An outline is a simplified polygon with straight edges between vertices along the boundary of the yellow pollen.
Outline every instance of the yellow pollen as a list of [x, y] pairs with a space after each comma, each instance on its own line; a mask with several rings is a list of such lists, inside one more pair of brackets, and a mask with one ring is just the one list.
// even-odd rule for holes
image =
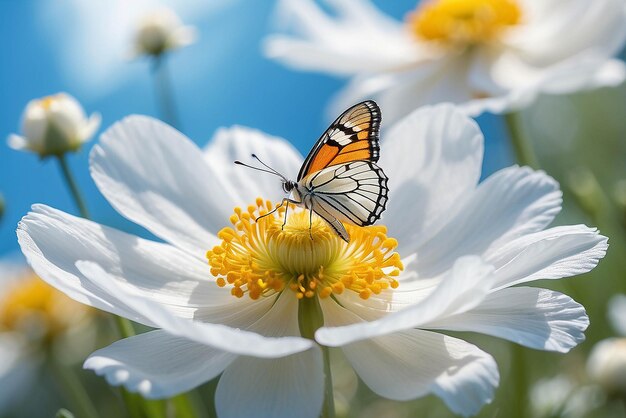
[[54, 102], [58, 99], [57, 98], [56, 96], [47, 96], [39, 100], [42, 107], [46, 110], [49, 110]]
[[395, 239], [386, 237], [386, 228], [382, 226], [359, 227], [345, 224], [351, 238], [350, 243], [344, 241], [320, 218], [314, 214], [311, 223], [309, 212], [289, 205], [286, 223], [283, 228], [286, 207], [281, 207], [272, 214], [267, 215], [275, 206], [272, 202], [257, 198], [255, 204], [243, 210], [237, 206], [230, 217], [231, 227], [225, 227], [217, 235], [223, 241], [207, 252], [206, 257], [219, 287], [232, 286], [231, 295], [240, 298], [247, 294], [252, 300], [288, 289], [299, 299], [317, 296], [323, 298], [349, 291], [355, 292], [365, 299], [386, 289], [398, 287], [397, 277], [403, 268], [399, 255], [394, 251], [398, 243]]
[[521, 22], [521, 10], [516, 0], [426, 0], [418, 8], [408, 16], [408, 24], [412, 32], [421, 39], [444, 42], [450, 44], [470, 45], [493, 41], [506, 29]]
[[85, 306], [68, 298], [35, 275], [31, 274], [9, 285], [4, 291], [0, 303], [0, 331], [10, 331], [25, 332], [31, 335], [35, 334], [41, 337], [50, 338], [63, 332], [72, 324], [78, 323], [90, 311]]

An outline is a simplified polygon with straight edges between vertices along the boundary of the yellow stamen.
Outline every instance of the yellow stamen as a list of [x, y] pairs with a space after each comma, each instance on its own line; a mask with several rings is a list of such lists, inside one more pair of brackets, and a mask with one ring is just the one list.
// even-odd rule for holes
[[245, 212], [236, 207], [230, 220], [234, 227], [223, 228], [217, 235], [223, 241], [207, 253], [207, 259], [218, 286], [232, 285], [231, 294], [242, 298], [246, 293], [250, 298], [255, 299], [288, 289], [299, 299], [317, 296], [323, 298], [349, 291], [355, 292], [365, 299], [386, 289], [398, 287], [397, 277], [403, 268], [399, 255], [394, 251], [398, 241], [386, 236], [386, 228], [382, 226], [359, 227], [345, 224], [351, 239], [349, 244], [344, 241], [320, 218], [314, 214], [310, 223], [309, 212], [290, 206], [286, 224], [282, 227], [286, 207], [281, 207], [269, 216], [268, 211], [275, 207], [272, 202], [258, 198], [255, 206], [249, 206]]
[[409, 27], [415, 35], [422, 39], [453, 44], [469, 45], [493, 41], [507, 28], [518, 24], [521, 20], [521, 10], [516, 0], [429, 0], [422, 3], [417, 10], [409, 15], [408, 20]]
[[46, 110], [50, 110], [52, 106], [57, 100], [57, 96], [53, 95], [51, 96], [47, 96], [40, 99], [41, 106]]

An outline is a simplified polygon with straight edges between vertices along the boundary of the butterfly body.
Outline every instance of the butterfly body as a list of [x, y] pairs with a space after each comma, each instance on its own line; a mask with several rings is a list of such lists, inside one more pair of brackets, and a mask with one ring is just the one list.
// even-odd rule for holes
[[379, 141], [378, 137], [381, 118], [380, 110], [375, 102], [368, 100], [353, 106], [340, 115], [330, 126], [318, 140], [305, 160], [300, 170], [296, 181], [290, 180], [271, 169], [277, 175], [283, 179], [283, 190], [291, 196], [282, 200], [281, 206], [288, 202], [302, 207], [324, 219], [342, 239], [349, 243], [349, 235], [342, 222], [360, 226], [371, 225], [379, 219], [385, 209], [388, 198], [387, 177], [377, 163], [379, 156]]

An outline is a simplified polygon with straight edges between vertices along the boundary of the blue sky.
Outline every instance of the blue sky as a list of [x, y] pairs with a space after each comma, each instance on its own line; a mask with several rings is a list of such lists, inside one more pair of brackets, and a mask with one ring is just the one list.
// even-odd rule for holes
[[[0, 224], [0, 256], [17, 251], [15, 226], [33, 203], [44, 203], [71, 213], [77, 213], [59, 173], [56, 160], [40, 161], [37, 156], [8, 149], [5, 139], [10, 133], [19, 132], [20, 117], [26, 103], [31, 99], [64, 91], [76, 97], [89, 113], [97, 111], [102, 114], [101, 132], [117, 120], [134, 113], [158, 116], [148, 61], [129, 62], [123, 59], [127, 46], [118, 25], [132, 3], [121, 0], [54, 0], [0, 1], [0, 38], [5, 40], [0, 48], [3, 63], [0, 67], [0, 89], [3, 102], [0, 118], [0, 190], [6, 200], [6, 213]], [[170, 56], [170, 65], [183, 132], [200, 145], [207, 144], [217, 127], [237, 124], [253, 127], [290, 140], [304, 154], [326, 127], [325, 106], [334, 93], [342, 86], [343, 80], [319, 74], [294, 72], [264, 58], [259, 46], [264, 36], [272, 31], [274, 2], [234, 0], [221, 1], [186, 0], [166, 3], [179, 12], [185, 21], [197, 26], [200, 35], [197, 43]], [[88, 174], [87, 158], [96, 138], [78, 153], [69, 156], [70, 163], [86, 196], [93, 218], [99, 222], [144, 235], [139, 228], [122, 219], [100, 195]], [[493, 115], [479, 119], [487, 140], [484, 175], [511, 164], [501, 120]], [[387, 13], [400, 18], [416, 5], [414, 1], [403, 0], [392, 2], [376, 1]], [[136, 0], [143, 7], [148, 7], [152, 0]]]

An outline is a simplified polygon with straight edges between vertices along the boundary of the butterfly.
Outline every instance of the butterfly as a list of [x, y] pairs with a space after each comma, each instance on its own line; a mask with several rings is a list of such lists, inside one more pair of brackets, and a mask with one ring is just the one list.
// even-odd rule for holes
[[[359, 226], [371, 225], [379, 219], [386, 207], [388, 199], [388, 178], [376, 163], [379, 158], [379, 130], [381, 119], [381, 113], [377, 104], [371, 100], [366, 100], [351, 107], [341, 114], [320, 137], [306, 158], [298, 174], [296, 181], [292, 181], [263, 162], [255, 154], [251, 155], [268, 170], [235, 161], [236, 164], [277, 175], [282, 179], [283, 190], [291, 196], [284, 198], [279, 206], [263, 216], [268, 216], [282, 206], [289, 203], [302, 207], [310, 211], [310, 226], [313, 213], [323, 218], [344, 241], [349, 242], [350, 237], [342, 222]], [[285, 224], [287, 217], [287, 211], [285, 211]]]

